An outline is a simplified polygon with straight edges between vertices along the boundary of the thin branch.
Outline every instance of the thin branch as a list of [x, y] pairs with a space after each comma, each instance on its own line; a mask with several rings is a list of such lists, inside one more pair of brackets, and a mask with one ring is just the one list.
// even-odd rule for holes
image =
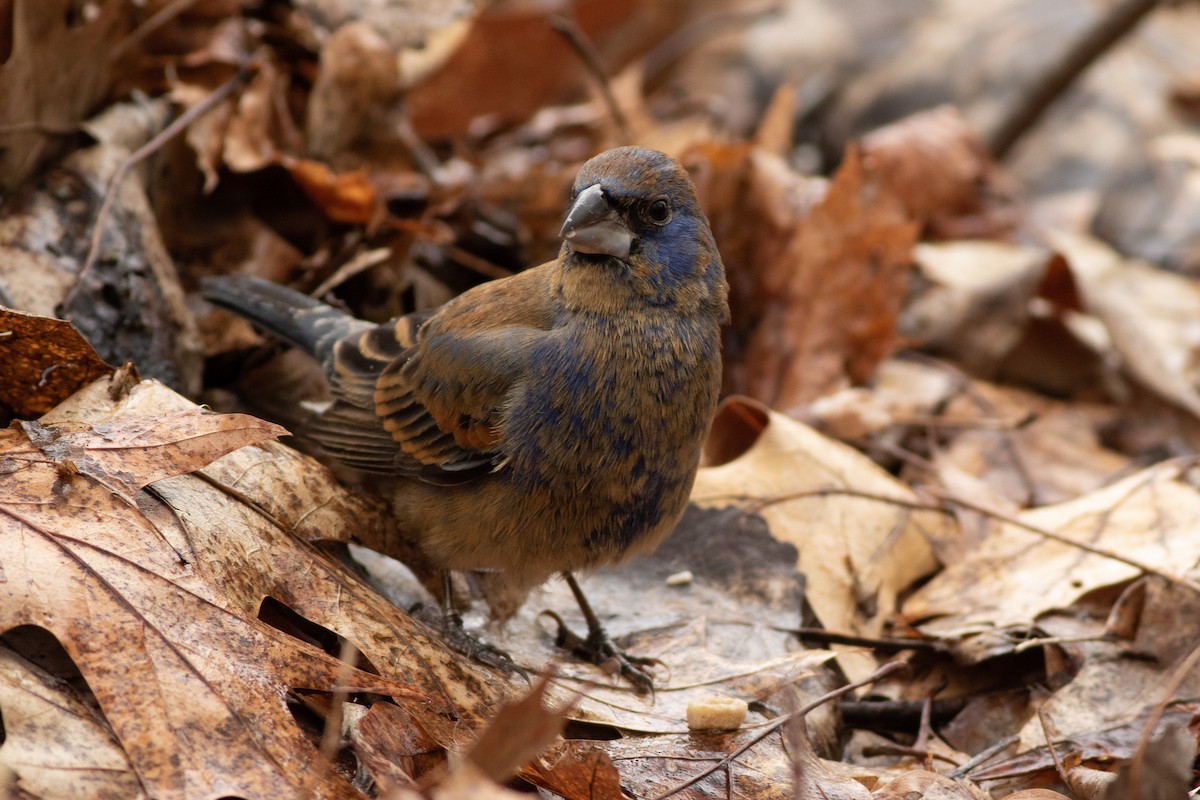
[[1052, 729], [1053, 726], [1049, 725], [1043, 707], [1038, 707], [1036, 712], [1047, 748], [1059, 777], [1063, 784], [1070, 787], [1072, 783], [1056, 751], [1053, 741], [1056, 735]]
[[1136, 28], [1140, 21], [1160, 4], [1160, 0], [1126, 0], [1115, 7], [1092, 27], [1037, 79], [1027, 93], [1019, 97], [997, 127], [987, 138], [987, 147], [996, 159], [1003, 159], [1017, 142], [1035, 125], [1045, 112], [1099, 57]]
[[359, 253], [338, 268], [315, 289], [311, 293], [311, 297], [320, 298], [353, 277], [387, 260], [392, 254], [391, 249], [385, 247]]
[[189, 8], [197, 0], [176, 0], [157, 11], [112, 48], [108, 57], [110, 63], [114, 62], [154, 32]]
[[926, 761], [932, 759], [942, 761], [957, 767], [957, 762], [949, 756], [923, 748], [892, 745], [877, 745], [863, 748], [863, 755], [867, 757], [886, 755], [894, 755], [914, 757]]
[[339, 671], [335, 688], [329, 699], [329, 713], [325, 720], [319, 751], [327, 764], [332, 765], [336, 763], [338, 750], [341, 744], [345, 705], [348, 699], [349, 692], [346, 686], [350, 684], [353, 672], [357, 667], [359, 652], [349, 639], [345, 639], [341, 642]]
[[629, 121], [619, 106], [611, 90], [608, 79], [601, 65], [595, 48], [569, 10], [565, 9], [551, 16], [550, 23], [553, 30], [563, 36], [579, 57], [597, 84], [612, 117], [619, 130], [624, 143], [631, 143], [636, 139]]
[[78, 124], [60, 126], [36, 121], [27, 121], [4, 124], [0, 124], [0, 135], [27, 133], [39, 133], [49, 136], [69, 136], [80, 132], [81, 128]]
[[949, 652], [948, 646], [940, 640], [923, 639], [912, 637], [868, 637], [831, 631], [822, 628], [774, 626], [768, 628], [783, 633], [790, 633], [802, 640], [818, 642], [825, 644], [838, 644], [869, 648], [881, 653], [893, 653], [909, 650], [941, 653], [945, 654]]
[[1148, 574], [1153, 574], [1171, 583], [1188, 589], [1200, 594], [1200, 584], [1185, 577], [1173, 575], [1155, 566], [1124, 555], [1118, 552], [1086, 543], [1051, 530], [1025, 522], [1015, 517], [952, 494], [937, 492], [944, 501], [990, 517], [1004, 523], [1009, 524], [1042, 537], [1106, 558], [1126, 564]]
[[1014, 734], [1000, 740], [974, 756], [969, 760], [948, 774], [947, 777], [956, 780], [966, 777], [972, 770], [991, 759], [1011, 746], [1019, 740], [1019, 735]]
[[74, 284], [62, 302], [62, 307], [69, 306], [83, 286], [98, 257], [103, 232], [119, 187], [134, 167], [159, 150], [165, 143], [179, 134], [194, 121], [213, 110], [242, 86], [250, 77], [251, 69], [242, 68], [235, 76], [215, 90], [201, 102], [188, 109], [160, 132], [130, 155], [114, 172], [108, 183], [103, 200], [95, 219], [86, 257]]
[[819, 697], [797, 710], [780, 716], [760, 729], [747, 742], [730, 753], [718, 762], [682, 783], [653, 798], [653, 800], [663, 800], [694, 785], [705, 778], [733, 764], [740, 756], [784, 725], [794, 720], [802, 718], [814, 709], [851, 691], [876, 682], [893, 673], [907, 668], [906, 664], [895, 661], [885, 665], [863, 680], [849, 684]]

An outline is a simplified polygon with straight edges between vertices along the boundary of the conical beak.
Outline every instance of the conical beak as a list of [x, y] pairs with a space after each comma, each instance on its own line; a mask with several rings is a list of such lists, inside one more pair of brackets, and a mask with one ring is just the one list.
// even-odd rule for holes
[[595, 184], [580, 192], [568, 213], [559, 234], [572, 250], [583, 253], [608, 255], [621, 259], [627, 258], [630, 254], [634, 236], [621, 220], [617, 211], [609, 202], [599, 184]]

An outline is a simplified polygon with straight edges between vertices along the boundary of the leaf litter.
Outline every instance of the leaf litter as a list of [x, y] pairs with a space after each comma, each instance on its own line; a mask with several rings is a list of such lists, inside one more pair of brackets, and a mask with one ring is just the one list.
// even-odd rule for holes
[[[43, 317], [5, 313], [0, 408], [10, 425], [0, 443], [4, 619], [0, 783], [33, 796], [508, 796], [531, 785], [565, 797], [836, 796], [1057, 797], [1175, 796], [1195, 785], [1195, 457], [1194, 249], [1186, 211], [1192, 133], [1143, 103], [1139, 125], [1122, 124], [1122, 97], [1159, 98], [1163, 68], [1195, 69], [1178, 47], [1106, 82], [1099, 67], [1066, 100], [1106, 96], [1110, 112], [1044, 125], [1002, 166], [986, 155], [996, 115], [1034, 64], [986, 28], [992, 18], [1053, 38], [1085, 27], [1080, 4], [1067, 4], [1052, 21], [1014, 0], [919, 23], [912, 9], [870, 14], [809, 0], [773, 18], [754, 5], [571, 3], [568, 15], [533, 7], [303, 2], [286, 9], [210, 0], [80, 16], [59, 1], [0, 10], [33, 32], [0, 61], [0, 87], [11, 87], [0, 166], [4, 197], [0, 302]], [[564, 586], [552, 581], [494, 626], [476, 602], [466, 619], [534, 673], [537, 690], [453, 653], [423, 620], [437, 578], [388, 518], [384, 504], [275, 440], [282, 429], [240, 414], [211, 414], [129, 368], [104, 379], [121, 362], [224, 409], [240, 407], [217, 385], [272, 354], [248, 328], [217, 318], [183, 293], [200, 275], [241, 270], [295, 284], [376, 319], [441, 303], [468, 286], [552, 256], [567, 185], [583, 159], [629, 138], [668, 150], [691, 166], [729, 271], [735, 318], [726, 338], [726, 394], [690, 508], [677, 533], [654, 557], [587, 576], [586, 588], [630, 650], [660, 658], [657, 693], [645, 698], [553, 649], [553, 610], [578, 629]], [[107, 104], [88, 148], [46, 146], [131, 86], [194, 112], [182, 138], [156, 143], [168, 102]], [[760, 46], [798, 14], [846, 48], [825, 53], [836, 68], [800, 69], [796, 50]], [[249, 380], [263, 416], [312, 395], [312, 378], [290, 360]], [[747, 701], [748, 723], [730, 734], [687, 731], [688, 702], [715, 696]], [[1197, 28], [1194, 9], [1154, 14], [1118, 59], [1127, 64]], [[102, 71], [37, 70], [38, 58], [69, 39], [85, 55], [111, 41], [114, 31], [133, 32]], [[875, 676], [871, 688], [794, 719], [788, 715], [846, 683]], [[593, 43], [605, 80], [552, 29], [552, 23]], [[97, 354], [48, 316], [69, 316], [97, 347]], [[115, 198], [99, 239], [88, 240], [104, 196]], [[489, 586], [479, 575], [457, 587], [460, 601]], [[156, 152], [150, 169], [128, 169], [147, 142]], [[1079, 150], [1130, 155], [1114, 169]]]

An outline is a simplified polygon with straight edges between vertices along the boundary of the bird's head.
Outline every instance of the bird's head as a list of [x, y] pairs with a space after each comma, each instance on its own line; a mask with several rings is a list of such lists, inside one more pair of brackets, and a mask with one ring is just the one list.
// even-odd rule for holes
[[564, 242], [561, 255], [565, 279], [585, 292], [610, 294], [609, 298], [582, 297], [579, 302], [617, 304], [630, 301], [685, 310], [714, 305], [724, 308], [726, 292], [722, 262], [688, 174], [678, 162], [662, 152], [636, 147], [625, 147], [608, 150], [585, 163], [574, 182], [571, 204], [560, 232]]

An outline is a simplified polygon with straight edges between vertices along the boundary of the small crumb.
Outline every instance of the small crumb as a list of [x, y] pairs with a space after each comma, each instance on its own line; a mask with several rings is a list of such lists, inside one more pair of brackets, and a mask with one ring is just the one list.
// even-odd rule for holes
[[687, 586], [692, 583], [694, 578], [693, 573], [689, 570], [678, 572], [667, 577], [665, 582], [668, 587], [676, 587]]
[[739, 728], [745, 720], [748, 710], [748, 703], [743, 700], [713, 696], [709, 696], [690, 702], [687, 708], [687, 723], [690, 730], [733, 730]]

